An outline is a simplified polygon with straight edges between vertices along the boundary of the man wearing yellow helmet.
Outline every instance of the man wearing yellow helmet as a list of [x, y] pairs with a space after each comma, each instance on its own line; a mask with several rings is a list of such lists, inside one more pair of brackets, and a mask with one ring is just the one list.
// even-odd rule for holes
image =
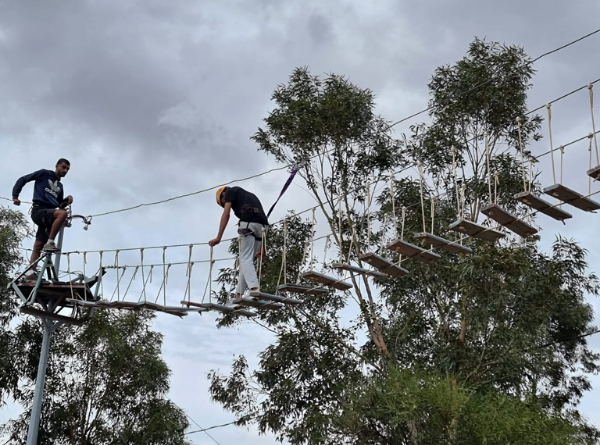
[[264, 258], [264, 253], [262, 237], [263, 230], [268, 224], [268, 220], [261, 203], [257, 196], [239, 187], [220, 187], [216, 193], [216, 201], [224, 210], [221, 218], [217, 237], [209, 241], [209, 246], [214, 246], [220, 243], [224, 232], [229, 221], [231, 209], [239, 220], [238, 234], [240, 239], [239, 261], [240, 269], [237, 291], [238, 299], [246, 289], [258, 290], [259, 284], [254, 263], [254, 256]]

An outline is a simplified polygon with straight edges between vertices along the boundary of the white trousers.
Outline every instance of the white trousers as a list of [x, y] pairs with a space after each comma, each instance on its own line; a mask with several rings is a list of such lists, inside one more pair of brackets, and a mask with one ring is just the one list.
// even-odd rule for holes
[[263, 225], [258, 223], [240, 222], [240, 226], [238, 230], [239, 238], [239, 275], [237, 293], [242, 294], [248, 288], [259, 288], [259, 283], [254, 262], [255, 255], [260, 249], [262, 242], [262, 235]]

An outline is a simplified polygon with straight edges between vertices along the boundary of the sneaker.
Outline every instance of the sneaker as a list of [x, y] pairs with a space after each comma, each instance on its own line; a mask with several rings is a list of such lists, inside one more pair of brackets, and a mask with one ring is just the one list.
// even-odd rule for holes
[[38, 272], [33, 272], [28, 275], [24, 276], [22, 279], [22, 281], [27, 282], [37, 282], [37, 280], [39, 276]]
[[60, 252], [60, 249], [56, 246], [55, 242], [52, 242], [50, 241], [46, 243], [42, 249], [43, 252]]

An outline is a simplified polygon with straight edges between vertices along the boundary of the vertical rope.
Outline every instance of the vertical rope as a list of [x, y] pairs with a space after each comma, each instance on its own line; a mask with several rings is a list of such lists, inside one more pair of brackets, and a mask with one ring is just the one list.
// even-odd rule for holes
[[[143, 254], [144, 248], [140, 248], [141, 260], [141, 265], [140, 263], [142, 278], [142, 283], [146, 282], [145, 281], [144, 265]], [[146, 301], [146, 297], [145, 286], [143, 288], [143, 295], [144, 301]]]
[[[424, 203], [424, 199], [423, 184], [424, 178], [422, 166], [421, 162], [419, 160], [418, 165], [420, 181], [420, 190], [421, 210], [422, 216], [423, 230], [424, 234], [426, 231], [426, 221]], [[404, 206], [403, 208], [403, 213], [404, 211]]]
[[366, 227], [367, 241], [367, 245], [370, 245], [371, 232], [370, 225], [370, 215], [369, 211], [371, 204], [371, 198], [370, 189], [369, 185], [367, 185], [366, 190], [366, 196], [367, 198], [365, 204], [365, 213]]
[[596, 131], [594, 114], [593, 103], [593, 84], [589, 84], [588, 86], [590, 101], [590, 106], [592, 125], [592, 130], [594, 141], [595, 147], [596, 161], [597, 165], [600, 165], [600, 159], [598, 147]]
[[324, 256], [323, 259], [323, 265], [325, 265], [327, 257], [328, 243], [329, 245], [330, 236], [332, 235], [327, 235], [325, 238]]
[[453, 172], [454, 186], [456, 191], [457, 213], [458, 217], [460, 217], [462, 212], [461, 213], [460, 202], [460, 194], [458, 186], [457, 173], [456, 154], [456, 150], [454, 146], [453, 145], [451, 149], [452, 157], [452, 168]]
[[339, 237], [339, 248], [340, 262], [344, 262], [343, 241], [342, 216], [341, 201], [341, 200], [340, 198], [340, 206], [338, 210], [338, 215]]
[[316, 218], [315, 213], [316, 209], [314, 207], [312, 210], [312, 217], [311, 238], [310, 259], [310, 271], [313, 271], [314, 249], [315, 228], [316, 226]]
[[[260, 251], [266, 255], [266, 231], [264, 227], [264, 225], [261, 229], [261, 236], [262, 240], [261, 243], [261, 247], [262, 249], [264, 245], [264, 252]], [[263, 255], [261, 254], [262, 255], [258, 258], [259, 268], [259, 273], [258, 277], [259, 285], [259, 291], [261, 286], [260, 287], [262, 277], [262, 273]]]
[[[113, 300], [118, 288], [119, 288], [120, 282], [125, 274], [126, 272], [127, 266], [122, 266], [123, 271], [122, 272], [119, 276], [119, 269], [121, 269], [121, 267], [119, 267], [116, 269], [117, 273], [117, 287], [111, 296], [110, 300], [112, 301]], [[117, 300], [118, 301], [120, 301], [120, 293]]]
[[[118, 258], [119, 254], [119, 250], [116, 250], [115, 255], [115, 265], [117, 272], [117, 300], [120, 301], [120, 289], [119, 270], [119, 260]], [[113, 295], [114, 297], [114, 292]]]
[[435, 196], [431, 196], [430, 198], [431, 208], [431, 232], [433, 235], [434, 231], [434, 226], [435, 208]]
[[497, 205], [498, 201], [497, 200], [497, 187], [499, 184], [499, 176], [498, 172], [495, 172], [494, 175], [494, 199], [493, 203]]
[[519, 147], [521, 156], [522, 166], [523, 185], [523, 189], [526, 193], [527, 190], [526, 175], [526, 168], [524, 156], [524, 152], [522, 140], [522, 128], [521, 124], [522, 120], [519, 116], [517, 119], [518, 127], [518, 133]]
[[163, 302], [166, 307], [166, 254], [167, 246], [163, 246], [162, 260], [163, 276]]
[[563, 180], [563, 166], [564, 152], [565, 148], [562, 144], [559, 148], [560, 152], [561, 152], [560, 161], [560, 184], [562, 184]]
[[[102, 264], [103, 256], [103, 250], [99, 251], [100, 264], [99, 265], [99, 273], [102, 274], [102, 270], [103, 268]], [[104, 279], [103, 281], [100, 277], [100, 292], [103, 297], [104, 295], [104, 288], [103, 283], [104, 285]]]
[[188, 263], [186, 273], [187, 280], [186, 289], [184, 296], [184, 301], [186, 298], [186, 294], [187, 296], [187, 301], [189, 302], [191, 298], [191, 279], [193, 263], [191, 260], [192, 258], [193, 248], [193, 244], [191, 244], [187, 247], [189, 247], [188, 259]]
[[287, 217], [285, 217], [283, 223], [283, 237], [282, 262], [278, 279], [277, 284], [277, 288], [280, 285], [282, 276], [285, 281], [287, 278], [287, 264], [286, 266], [287, 258]]
[[394, 186], [393, 182], [393, 178], [391, 175], [390, 180], [390, 196], [392, 207], [392, 215], [393, 227], [394, 239], [397, 239], [398, 235], [398, 225], [395, 205]]
[[[83, 254], [83, 268], [84, 280], [86, 280], [86, 266], [87, 260], [86, 258], [87, 252], [84, 251]], [[42, 272], [43, 274], [43, 271]]]
[[[403, 241], [404, 230], [406, 213], [406, 208], [407, 207], [403, 206], [401, 212], [401, 231], [400, 240]], [[402, 254], [399, 253], [399, 258], [398, 263], [399, 265], [402, 261]]]
[[[213, 253], [213, 246], [210, 246], [210, 257], [209, 274], [208, 283], [209, 289], [208, 293], [209, 299], [209, 303], [213, 302], [212, 301], [212, 273], [214, 264]], [[204, 299], [203, 297], [203, 301], [204, 303]]]
[[487, 131], [485, 134], [485, 152], [486, 156], [487, 172], [488, 185], [489, 193], [489, 202], [492, 203], [492, 190], [491, 177], [490, 158], [489, 141]]
[[[589, 141], [589, 149], [588, 147], [589, 155], [589, 165], [588, 169], [591, 169], [592, 167], [592, 139], [590, 134]], [[591, 186], [592, 180], [591, 176], [588, 176], [588, 195], [591, 195]]]
[[546, 105], [548, 116], [549, 140], [550, 144], [550, 151], [552, 164], [553, 180], [556, 185], [556, 175], [554, 159], [554, 152], [552, 136], [551, 119], [551, 103]]

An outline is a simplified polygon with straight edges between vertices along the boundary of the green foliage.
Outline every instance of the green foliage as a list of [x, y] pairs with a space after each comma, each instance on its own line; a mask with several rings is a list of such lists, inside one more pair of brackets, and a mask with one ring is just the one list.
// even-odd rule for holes
[[[165, 362], [160, 358], [161, 336], [150, 329], [151, 314], [143, 312], [127, 313], [99, 310], [85, 327], [65, 326], [55, 332], [51, 345], [39, 437], [40, 444], [181, 444], [189, 443], [183, 435], [188, 423], [184, 412], [167, 399], [169, 371]], [[14, 395], [18, 402], [28, 408], [18, 419], [5, 424], [4, 431], [10, 439], [9, 443], [23, 443], [26, 437], [41, 342], [41, 331], [38, 321], [26, 320], [20, 324], [16, 333], [21, 353], [14, 357], [18, 373], [23, 380], [23, 389]]]
[[[599, 295], [599, 278], [587, 272], [586, 251], [574, 241], [558, 237], [550, 254], [541, 253], [536, 236], [523, 241], [511, 233], [498, 245], [475, 239], [456, 240], [471, 247], [473, 255], [461, 256], [439, 251], [441, 259], [432, 265], [402, 258], [410, 273], [402, 279], [370, 279], [353, 275], [351, 296], [334, 292], [326, 298], [306, 297], [302, 307], [282, 310], [284, 315], [259, 314], [264, 325], [276, 335], [275, 343], [262, 352], [258, 369], [250, 370], [243, 356], [237, 359], [229, 377], [211, 373], [211, 396], [245, 423], [256, 422], [261, 431], [271, 431], [293, 444], [511, 444], [592, 444], [599, 439], [598, 431], [584, 422], [576, 409], [582, 394], [591, 388], [587, 376], [599, 371], [600, 356], [589, 349], [586, 336], [594, 331], [592, 309], [585, 298]], [[385, 247], [391, 234], [417, 244], [414, 232], [426, 231], [455, 241], [447, 226], [461, 217], [478, 222], [481, 208], [490, 201], [527, 220], [528, 211], [513, 195], [537, 184], [528, 174], [526, 143], [535, 138], [542, 118], [527, 114], [526, 99], [533, 71], [523, 49], [475, 40], [464, 58], [456, 64], [437, 69], [430, 84], [432, 124], [415, 125], [399, 142], [392, 139], [382, 118], [373, 115], [374, 95], [333, 74], [322, 80], [299, 68], [272, 96], [277, 106], [254, 137], [260, 149], [282, 162], [312, 159], [302, 172], [329, 225], [334, 249], [324, 266], [328, 273], [332, 256], [368, 268], [357, 258], [369, 250], [398, 261]], [[295, 273], [309, 264], [298, 248], [312, 235], [303, 222], [294, 218], [287, 230], [293, 235], [295, 254], [286, 266]], [[394, 177], [389, 186], [386, 176], [397, 167], [421, 164], [424, 178]], [[281, 227], [273, 228], [274, 265], [282, 248]], [[265, 281], [270, 290], [279, 269], [265, 269]], [[220, 277], [224, 286], [234, 277], [229, 271]], [[493, 228], [496, 224], [484, 218], [482, 225]]]

